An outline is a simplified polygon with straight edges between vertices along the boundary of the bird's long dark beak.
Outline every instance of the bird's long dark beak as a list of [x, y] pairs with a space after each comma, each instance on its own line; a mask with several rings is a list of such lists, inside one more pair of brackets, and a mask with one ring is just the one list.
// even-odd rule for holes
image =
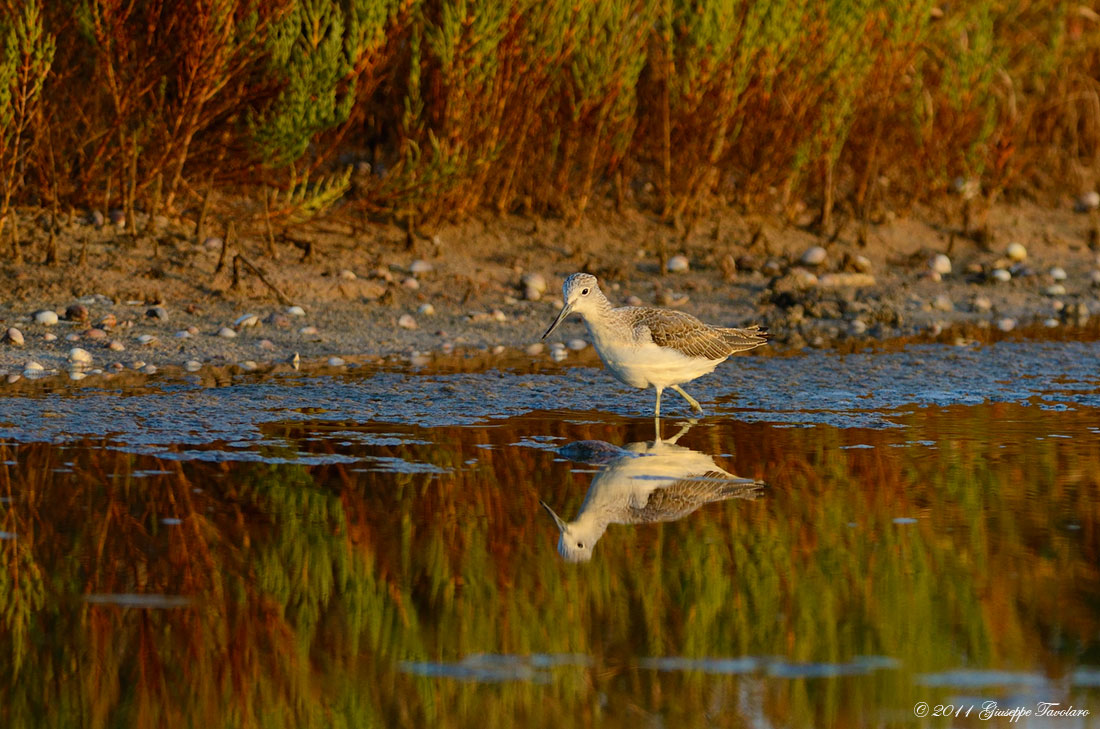
[[565, 304], [554, 321], [546, 331], [541, 339], [547, 338], [568, 316], [574, 310], [570, 304]]
[[541, 506], [548, 512], [555, 522], [560, 531], [563, 532], [566, 530], [566, 524], [546, 503], [540, 500]]

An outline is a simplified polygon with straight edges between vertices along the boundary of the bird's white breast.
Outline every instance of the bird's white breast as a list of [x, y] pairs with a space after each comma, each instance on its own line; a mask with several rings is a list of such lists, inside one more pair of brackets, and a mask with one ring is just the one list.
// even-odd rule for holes
[[590, 327], [590, 331], [597, 351], [607, 369], [619, 380], [633, 387], [644, 388], [651, 386], [663, 387], [685, 383], [714, 370], [726, 358], [715, 360], [689, 357], [672, 348], [658, 346], [647, 336], [644, 341], [637, 341], [601, 327]]

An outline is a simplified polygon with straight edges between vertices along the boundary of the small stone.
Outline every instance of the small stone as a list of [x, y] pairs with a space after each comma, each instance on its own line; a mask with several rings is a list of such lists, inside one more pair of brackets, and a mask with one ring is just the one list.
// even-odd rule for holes
[[403, 280], [402, 286], [410, 290], [419, 290], [420, 286], [420, 282], [416, 278], [410, 277]]
[[1059, 266], [1055, 266], [1049, 270], [1049, 274], [1052, 279], [1057, 282], [1064, 281], [1067, 279], [1067, 274], [1065, 270]]
[[44, 372], [44, 367], [39, 363], [32, 360], [25, 363], [24, 368], [24, 376], [28, 373], [40, 372]]
[[274, 312], [267, 316], [264, 320], [265, 323], [271, 324], [280, 328], [286, 328], [290, 326], [290, 317], [285, 314]]
[[33, 316], [35, 323], [47, 326], [52, 326], [58, 324], [59, 318], [56, 312], [51, 310], [39, 310], [34, 313]]
[[338, 272], [339, 278], [346, 280], [356, 280], [357, 276], [354, 272], [348, 269], [343, 269]]
[[105, 218], [102, 212], [98, 210], [92, 210], [89, 216], [89, 222], [97, 228], [101, 228], [104, 224]]
[[147, 318], [153, 318], [164, 321], [168, 319], [169, 315], [167, 309], [162, 306], [156, 306], [147, 310], [145, 314]]
[[998, 320], [996, 324], [998, 329], [1003, 332], [1010, 332], [1016, 327], [1016, 320], [1010, 317], [1006, 317]]
[[525, 349], [526, 354], [533, 356], [537, 356], [542, 354], [544, 350], [544, 345], [539, 342], [528, 345]]
[[1094, 287], [1100, 287], [1100, 270], [1092, 270], [1089, 276], [1091, 285]]
[[493, 355], [498, 356], [502, 354], [506, 351], [506, 346], [498, 344], [493, 347], [491, 351]]
[[1050, 328], [1054, 328], [1059, 327], [1060, 323], [1058, 319], [1052, 317], [1045, 319], [1043, 323], [1045, 327]]
[[185, 330], [181, 330], [176, 332], [174, 336], [177, 338], [183, 339], [190, 338], [191, 334]]
[[196, 360], [188, 360], [184, 365], [185, 369], [190, 372], [195, 372], [202, 368], [202, 363]]
[[827, 257], [827, 251], [822, 246], [812, 246], [805, 251], [800, 258], [800, 263], [809, 266], [818, 266], [824, 263]]
[[427, 316], [432, 316], [436, 313], [433, 305], [429, 303], [424, 303], [419, 306], [417, 310], [420, 315]]
[[551, 359], [556, 362], [560, 362], [567, 358], [568, 354], [564, 348], [552, 348], [550, 354]]
[[276, 345], [272, 341], [268, 339], [261, 339], [256, 345], [261, 349], [267, 351], [273, 351], [276, 349]]
[[567, 343], [568, 349], [575, 351], [581, 351], [587, 348], [588, 344], [585, 340], [581, 339], [572, 339]]
[[82, 304], [77, 303], [67, 307], [65, 314], [65, 318], [70, 321], [83, 322], [87, 321], [89, 318], [89, 312], [87, 307]]
[[67, 373], [70, 379], [74, 381], [78, 381], [83, 379], [86, 377], [86, 373], [82, 370], [78, 368], [73, 368], [75, 369], [70, 369]]
[[818, 283], [821, 287], [828, 288], [860, 288], [873, 286], [877, 283], [875, 277], [867, 273], [837, 272], [839, 273], [828, 273], [824, 274], [818, 279]]
[[1045, 296], [1062, 296], [1066, 294], [1066, 289], [1064, 285], [1060, 284], [1053, 284], [1042, 289]]
[[387, 268], [376, 268], [370, 272], [371, 277], [382, 280], [388, 283], [392, 283], [395, 280], [392, 274]]
[[1006, 254], [1009, 259], [1014, 262], [1021, 262], [1027, 259], [1028, 255], [1026, 247], [1017, 242], [1012, 242], [1006, 249]]
[[107, 345], [107, 349], [118, 352], [125, 351], [125, 347], [121, 341], [117, 340], [111, 340]]
[[84, 332], [85, 337], [91, 340], [98, 340], [105, 339], [107, 335], [107, 332], [101, 329], [96, 328], [92, 328]]
[[1059, 299], [1055, 299], [1051, 301], [1052, 308], [1056, 313], [1061, 311], [1066, 307], [1063, 301]]
[[339, 357], [331, 357], [327, 360], [327, 364], [331, 367], [341, 367], [346, 364], [345, 360]]
[[971, 306], [973, 311], [983, 313], [990, 311], [992, 308], [992, 302], [988, 297], [982, 296], [978, 296], [973, 299]]
[[69, 350], [68, 357], [69, 361], [74, 364], [85, 365], [92, 363], [92, 356], [86, 349], [75, 347]]
[[257, 363], [252, 360], [246, 360], [239, 363], [239, 367], [245, 371], [255, 371], [258, 367]]
[[206, 238], [203, 242], [204, 247], [212, 250], [221, 249], [223, 245], [223, 238], [212, 236]]
[[137, 335], [136, 339], [139, 344], [146, 345], [152, 344], [156, 341], [156, 337], [152, 335], [148, 334]]
[[75, 342], [80, 340], [80, 335], [76, 333], [71, 333], [65, 336], [66, 341]]
[[109, 329], [115, 327], [117, 324], [117, 317], [113, 314], [109, 313], [100, 319], [96, 326], [102, 329]]
[[259, 318], [256, 314], [248, 313], [237, 318], [233, 323], [232, 327], [238, 330], [248, 327], [258, 326], [259, 322]]
[[952, 270], [952, 263], [949, 257], [943, 254], [936, 254], [931, 260], [929, 265], [931, 270], [941, 275], [941, 276], [950, 274]]
[[954, 311], [954, 304], [948, 296], [940, 294], [933, 300], [933, 308], [937, 310], [946, 311]]
[[403, 314], [398, 320], [398, 325], [403, 328], [410, 330], [417, 329], [418, 325], [414, 317], [408, 314]]
[[134, 370], [140, 370], [145, 367], [146, 363], [142, 360], [136, 360], [131, 363], [130, 367]]
[[411, 262], [409, 270], [412, 274], [417, 275], [431, 272], [433, 268], [432, 264], [424, 260], [418, 259]]
[[866, 332], [867, 326], [863, 320], [856, 318], [850, 324], [850, 332], [855, 335], [860, 335]]
[[8, 329], [5, 335], [5, 340], [16, 346], [23, 346], [25, 341], [22, 332], [18, 329], [13, 327]]
[[57, 335], [52, 333], [47, 332], [43, 336], [44, 341], [48, 342], [52, 342], [57, 340]]
[[5, 381], [9, 384], [13, 384], [17, 382], [22, 379], [22, 375], [18, 374], [8, 374]]
[[121, 229], [121, 228], [125, 227], [126, 221], [126, 217], [124, 213], [121, 209], [113, 209], [109, 211], [108, 216], [112, 224]]
[[690, 268], [690, 264], [689, 260], [686, 256], [677, 254], [671, 257], [667, 263], [667, 270], [671, 273], [676, 273], [687, 272]]
[[501, 322], [507, 321], [507, 316], [504, 312], [499, 309], [494, 309], [491, 313], [491, 318], [496, 321]]
[[536, 301], [541, 300], [542, 292], [537, 289], [533, 287], [527, 286], [524, 291], [524, 296], [525, 300], [532, 301]]
[[140, 371], [144, 374], [151, 375], [157, 373], [157, 367], [152, 364], [147, 364], [140, 368]]
[[532, 272], [522, 275], [521, 282], [526, 289], [532, 289], [539, 294], [545, 293], [547, 289], [547, 283], [546, 278], [541, 274], [536, 272]]
[[108, 366], [113, 371], [118, 372], [126, 368], [121, 362], [115, 362]]
[[286, 314], [293, 317], [304, 317], [305, 313], [304, 309], [300, 306], [295, 305], [287, 308], [286, 310]]
[[217, 336], [225, 338], [233, 338], [238, 335], [236, 331], [230, 328], [226, 327], [222, 327], [217, 331]]
[[632, 295], [627, 297], [626, 301], [627, 305], [634, 307], [642, 306], [643, 302], [637, 295]]
[[198, 335], [200, 331], [197, 326], [192, 325], [187, 327], [186, 331], [192, 336]]
[[1079, 212], [1088, 212], [1100, 208], [1100, 192], [1094, 191], [1089, 191], [1080, 196], [1076, 202], [1075, 209]]
[[305, 336], [316, 335], [318, 331], [317, 327], [311, 325], [305, 326], [299, 329], [298, 333]]
[[291, 365], [295, 370], [299, 370], [300, 366], [300, 356], [298, 352], [295, 352], [288, 360]]
[[1012, 276], [1010, 272], [1002, 268], [997, 268], [991, 272], [990, 276], [994, 281], [1003, 283], [1011, 280]]
[[858, 273], [870, 273], [872, 266], [870, 259], [863, 255], [856, 255], [852, 260], [852, 264]]

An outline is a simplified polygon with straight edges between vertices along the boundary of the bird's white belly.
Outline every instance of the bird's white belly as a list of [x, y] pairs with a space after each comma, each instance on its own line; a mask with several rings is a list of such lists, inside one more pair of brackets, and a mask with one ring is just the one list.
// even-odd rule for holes
[[672, 348], [661, 347], [651, 342], [639, 344], [629, 342], [601, 341], [600, 337], [594, 336], [596, 349], [608, 370], [618, 379], [628, 385], [639, 388], [654, 386], [663, 388], [671, 385], [685, 383], [714, 370], [726, 358], [715, 360], [689, 357]]

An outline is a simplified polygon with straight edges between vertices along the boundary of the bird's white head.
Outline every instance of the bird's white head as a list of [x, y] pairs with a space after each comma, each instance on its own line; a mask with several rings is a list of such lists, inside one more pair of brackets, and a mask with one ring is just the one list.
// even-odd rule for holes
[[586, 534], [586, 530], [575, 524], [568, 523], [563, 520], [544, 502], [539, 501], [554, 520], [560, 531], [558, 550], [562, 558], [573, 563], [590, 561], [592, 554], [592, 549], [599, 538], [599, 534], [594, 535]]
[[571, 313], [578, 313], [585, 316], [607, 305], [607, 301], [599, 287], [596, 276], [585, 273], [574, 273], [567, 278], [563, 285], [563, 297], [564, 305], [557, 317], [541, 338], [546, 339]]

